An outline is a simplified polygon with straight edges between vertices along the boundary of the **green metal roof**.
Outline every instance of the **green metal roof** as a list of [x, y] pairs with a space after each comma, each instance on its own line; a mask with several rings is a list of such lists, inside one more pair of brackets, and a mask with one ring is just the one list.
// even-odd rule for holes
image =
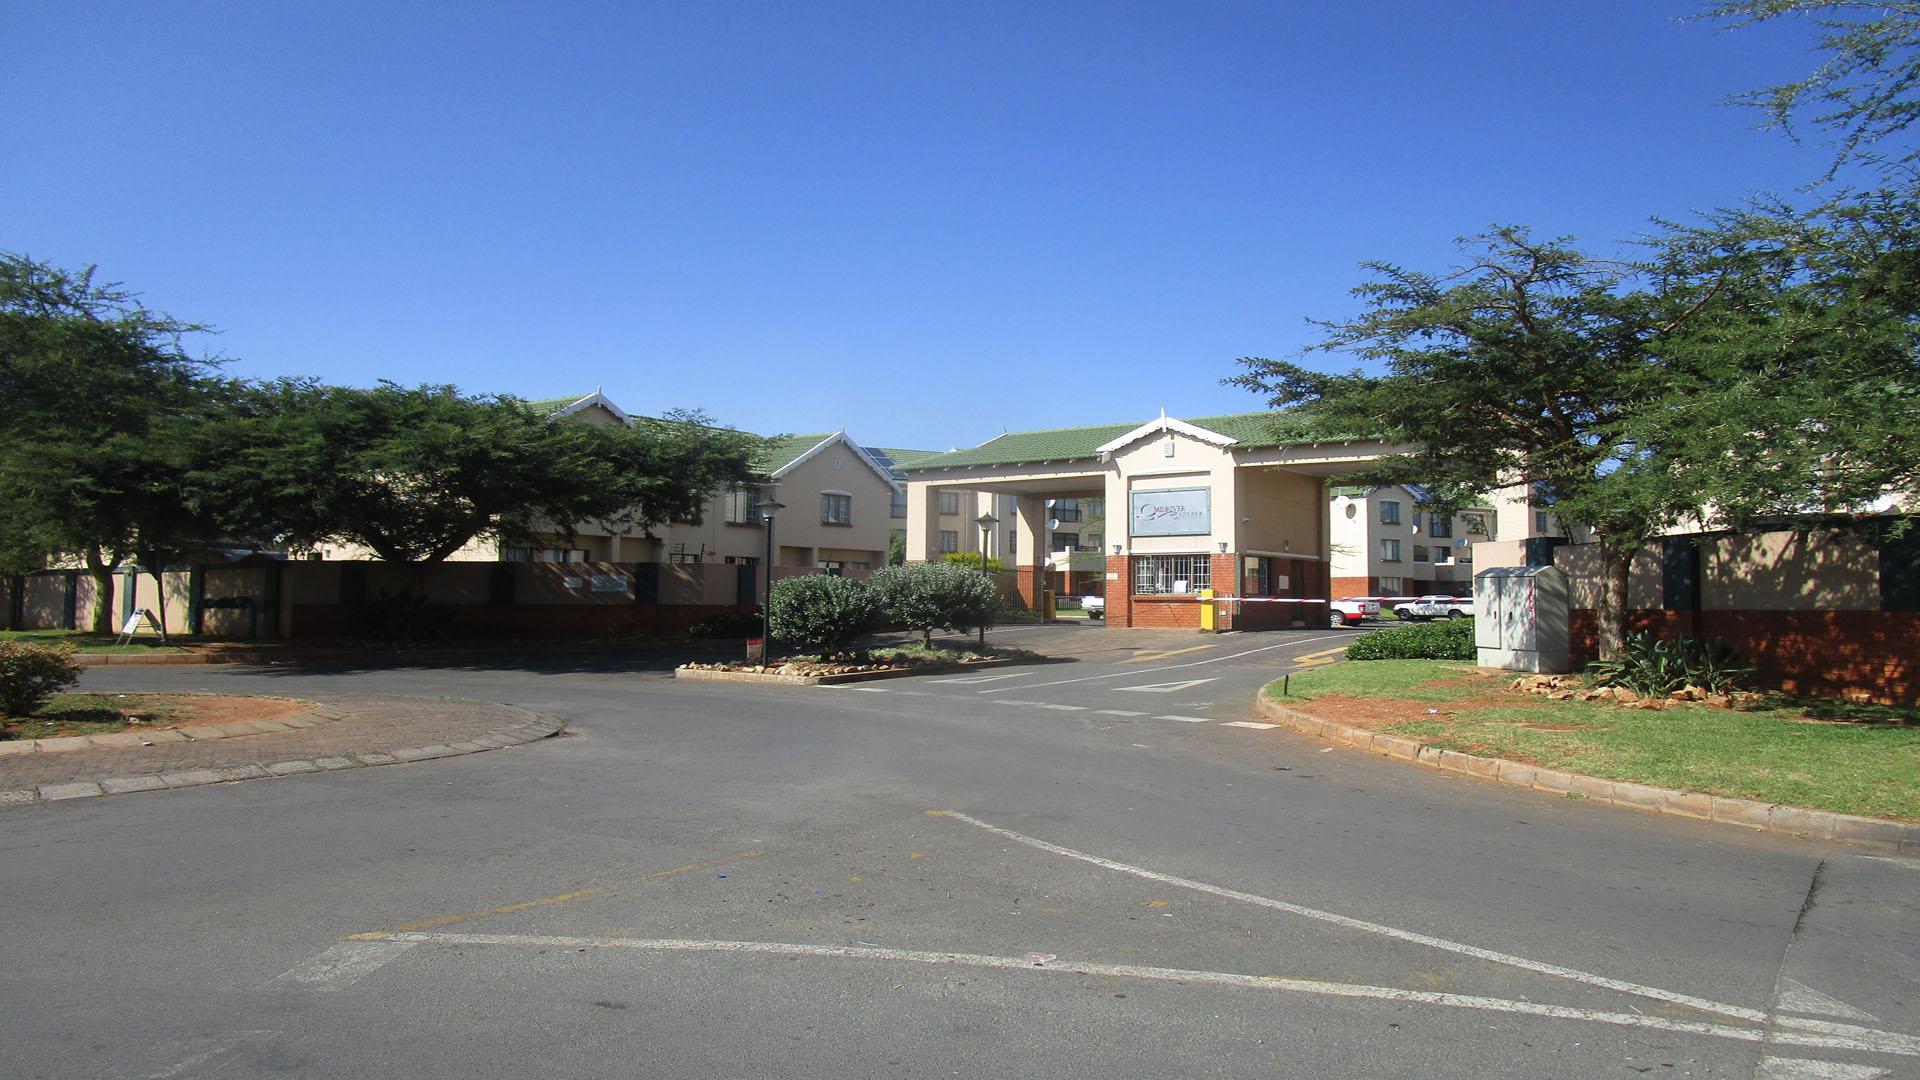
[[551, 414], [559, 411], [587, 397], [592, 396], [592, 392], [569, 396], [528, 401], [527, 405], [536, 412]]
[[[1141, 426], [1145, 421], [1007, 433], [973, 448], [899, 462], [901, 469], [916, 471], [951, 467], [1095, 459], [1098, 447]], [[1373, 437], [1330, 433], [1303, 409], [1186, 418], [1182, 421], [1237, 440], [1235, 448], [1268, 447], [1303, 442]]]
[[766, 474], [784, 467], [806, 451], [836, 434], [829, 432], [816, 434], [785, 435], [773, 437], [755, 460], [755, 467]]

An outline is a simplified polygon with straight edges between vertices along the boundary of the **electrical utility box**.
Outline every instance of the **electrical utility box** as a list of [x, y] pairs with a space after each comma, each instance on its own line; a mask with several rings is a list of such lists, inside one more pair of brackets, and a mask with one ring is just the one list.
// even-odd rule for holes
[[1571, 594], [1566, 574], [1554, 566], [1491, 568], [1474, 576], [1475, 641], [1479, 666], [1539, 673], [1562, 673], [1570, 671], [1570, 632]]

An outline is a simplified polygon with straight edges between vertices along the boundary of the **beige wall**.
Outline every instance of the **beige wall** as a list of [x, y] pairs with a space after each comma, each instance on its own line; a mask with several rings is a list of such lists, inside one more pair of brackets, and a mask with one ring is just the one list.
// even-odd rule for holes
[[[1235, 465], [1231, 452], [1183, 433], [1168, 431], [1146, 436], [1116, 451], [1111, 458], [1117, 472], [1108, 481], [1109, 541], [1125, 544], [1125, 554], [1213, 553], [1221, 540], [1232, 544], [1239, 506]], [[1184, 487], [1206, 487], [1210, 493], [1211, 533], [1198, 536], [1131, 536], [1131, 493]], [[1170, 457], [1165, 448], [1170, 440], [1174, 450]]]
[[[1704, 537], [1701, 553], [1701, 609], [1727, 611], [1872, 611], [1880, 607], [1880, 571], [1877, 547], [1845, 534], [1798, 531]], [[1584, 543], [1555, 549], [1555, 565], [1567, 572], [1574, 586], [1573, 601], [1576, 608], [1596, 607], [1600, 587], [1598, 546]], [[1629, 608], [1658, 609], [1664, 606], [1662, 547], [1658, 543], [1635, 556], [1630, 579]]]
[[[1236, 481], [1239, 487], [1236, 503], [1240, 508], [1240, 521], [1235, 522], [1230, 550], [1288, 555], [1305, 558], [1324, 557], [1322, 532], [1326, 493], [1321, 479], [1268, 467], [1252, 467], [1237, 470]], [[1216, 534], [1220, 532], [1220, 522], [1216, 522]]]

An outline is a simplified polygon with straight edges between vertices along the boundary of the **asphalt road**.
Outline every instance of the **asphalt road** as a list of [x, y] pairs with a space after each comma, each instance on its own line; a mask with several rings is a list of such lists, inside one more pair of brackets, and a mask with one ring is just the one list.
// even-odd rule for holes
[[674, 683], [657, 661], [375, 671], [203, 668], [90, 670], [87, 689], [194, 689], [303, 695], [406, 694], [508, 702], [570, 717], [573, 734], [525, 747], [401, 766], [0, 810], [0, 1077], [913, 1076], [1614, 1077], [1920, 1077], [1920, 862], [1622, 811], [1420, 770], [1252, 723], [1255, 687], [1340, 645], [1330, 631], [1212, 637], [1047, 626], [1004, 633], [1063, 657], [1054, 663], [835, 689]]

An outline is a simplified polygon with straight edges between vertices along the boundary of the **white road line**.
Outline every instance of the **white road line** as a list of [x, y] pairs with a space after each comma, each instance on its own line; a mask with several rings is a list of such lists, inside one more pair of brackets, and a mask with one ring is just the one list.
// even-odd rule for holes
[[1064, 704], [1046, 703], [1034, 703], [1034, 707], [1051, 710], [1060, 711], [1088, 711], [1088, 707]]
[[1260, 730], [1265, 730], [1275, 728], [1276, 724], [1245, 721], [1229, 721], [1222, 724], [1222, 726]]
[[1216, 681], [1218, 677], [1209, 677], [1200, 679], [1114, 688], [1115, 691], [1152, 693], [1169, 693]]
[[856, 692], [879, 693], [885, 693], [890, 692], [890, 688], [876, 687], [846, 687], [845, 689]]
[[1872, 1066], [1803, 1059], [1788, 1059], [1768, 1056], [1761, 1060], [1754, 1080], [1876, 1080], [1891, 1075], [1889, 1070]]
[[[1298, 978], [1079, 961], [866, 947], [828, 946], [778, 942], [413, 932], [390, 934], [394, 943], [709, 953], [883, 961], [1029, 972], [1127, 978], [1439, 1006], [1595, 1023], [1757, 1043], [1768, 1037], [1761, 1031], [1724, 1024], [1672, 1019], [1638, 1013], [1622, 1013], [1505, 999]], [[1920, 1048], [1893, 1050], [1854, 1041], [1775, 1033], [1774, 1041], [1857, 1051], [1866, 1050], [1920, 1056]]]
[[1138, 717], [1147, 715], [1145, 712], [1139, 711], [1112, 709], [1098, 709], [1093, 711], [1098, 714], [1103, 715], [1130, 717]]
[[352, 985], [412, 948], [414, 943], [393, 940], [340, 942], [277, 977], [273, 982], [289, 982], [320, 991], [337, 991]]
[[935, 684], [967, 684], [991, 682], [1026, 677], [1034, 672], [1015, 672], [1013, 673], [997, 673], [981, 675], [974, 675], [932, 680]]
[[1172, 714], [1156, 716], [1155, 719], [1175, 721], [1187, 723], [1212, 723], [1212, 718], [1204, 717], [1198, 717]]
[[1782, 977], [1776, 996], [1776, 1007], [1784, 1011], [1858, 1021], [1879, 1022], [1879, 1018], [1814, 989], [1799, 981]]
[[938, 815], [953, 818], [1038, 850], [1139, 877], [1353, 929], [1594, 986], [1681, 1005], [1757, 1023], [1767, 1023], [1766, 1011], [1728, 1004], [1542, 962], [1429, 935], [1401, 929], [1142, 868], [1071, 849], [982, 821], [959, 811], [933, 811]]
[[[1350, 635], [1325, 635], [1319, 637], [1278, 643], [1232, 654], [1138, 671], [1125, 671], [1038, 684], [1028, 684], [1018, 689], [1032, 689], [1041, 687], [1063, 685], [1112, 678], [1136, 676], [1162, 671], [1175, 670], [1210, 664], [1273, 650], [1309, 644], [1325, 640], [1350, 640]], [[980, 690], [979, 694], [990, 694], [1014, 687]]]

